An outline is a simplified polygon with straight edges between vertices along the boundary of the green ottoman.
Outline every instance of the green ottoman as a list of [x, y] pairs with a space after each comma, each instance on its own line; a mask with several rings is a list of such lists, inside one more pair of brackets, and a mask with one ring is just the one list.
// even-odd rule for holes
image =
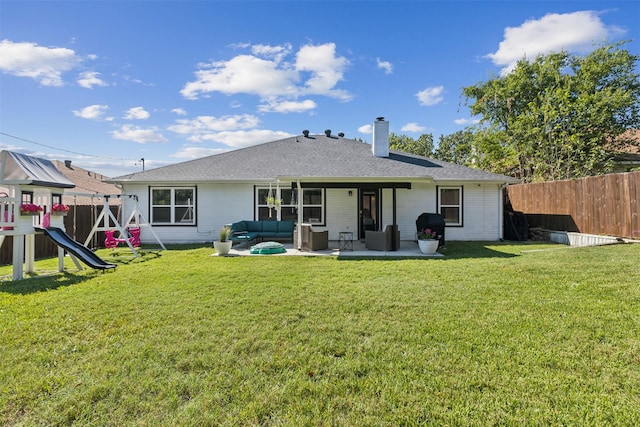
[[250, 254], [277, 254], [287, 252], [282, 243], [276, 242], [263, 242], [250, 247]]

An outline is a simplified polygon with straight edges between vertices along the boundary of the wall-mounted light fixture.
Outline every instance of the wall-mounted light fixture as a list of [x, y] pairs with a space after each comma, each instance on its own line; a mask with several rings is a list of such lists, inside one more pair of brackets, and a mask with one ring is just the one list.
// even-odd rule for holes
[[353, 196], [353, 192], [354, 191], [350, 190], [349, 189], [348, 194], [350, 197]]

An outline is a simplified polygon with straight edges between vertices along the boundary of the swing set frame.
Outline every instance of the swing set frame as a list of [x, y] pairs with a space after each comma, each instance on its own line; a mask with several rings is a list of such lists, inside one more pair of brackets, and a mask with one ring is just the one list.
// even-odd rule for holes
[[[93, 194], [90, 196], [102, 198], [103, 202], [103, 206], [84, 244], [87, 246], [95, 234], [99, 231], [107, 232], [108, 231], [118, 231], [120, 238], [116, 238], [117, 242], [125, 242], [136, 258], [140, 255], [132, 243], [131, 239], [124, 236], [128, 236], [127, 229], [132, 228], [147, 228], [164, 251], [166, 248], [153, 229], [151, 225], [142, 214], [139, 209], [137, 196], [133, 195], [120, 194], [116, 195], [97, 195]], [[133, 201], [134, 205], [129, 214], [126, 220], [120, 223], [117, 218], [110, 209], [109, 200], [112, 198], [119, 198], [122, 202], [119, 208], [120, 212], [126, 212], [125, 201]]]

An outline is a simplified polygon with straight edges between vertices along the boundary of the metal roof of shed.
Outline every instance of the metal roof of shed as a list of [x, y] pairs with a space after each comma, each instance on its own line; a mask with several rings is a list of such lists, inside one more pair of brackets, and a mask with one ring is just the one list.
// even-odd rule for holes
[[65, 177], [55, 166], [51, 161], [6, 150], [0, 151], [0, 183], [7, 185], [18, 185], [22, 184], [48, 187], [63, 188], [74, 188], [75, 184]]

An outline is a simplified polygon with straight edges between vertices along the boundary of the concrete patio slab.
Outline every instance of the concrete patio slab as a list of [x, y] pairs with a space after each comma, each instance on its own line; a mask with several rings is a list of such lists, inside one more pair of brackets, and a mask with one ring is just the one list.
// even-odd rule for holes
[[421, 253], [416, 242], [402, 241], [400, 247], [397, 251], [381, 251], [369, 250], [365, 247], [364, 242], [358, 241], [353, 241], [353, 250], [340, 250], [338, 241], [329, 241], [329, 248], [325, 250], [311, 251], [306, 251], [295, 249], [291, 243], [285, 243], [284, 245], [286, 252], [279, 254], [272, 254], [268, 255], [260, 254], [250, 254], [250, 244], [247, 248], [244, 244], [238, 244], [232, 248], [228, 256], [331, 256], [341, 258], [434, 258], [443, 257], [444, 255], [438, 252], [434, 254], [425, 254]]

